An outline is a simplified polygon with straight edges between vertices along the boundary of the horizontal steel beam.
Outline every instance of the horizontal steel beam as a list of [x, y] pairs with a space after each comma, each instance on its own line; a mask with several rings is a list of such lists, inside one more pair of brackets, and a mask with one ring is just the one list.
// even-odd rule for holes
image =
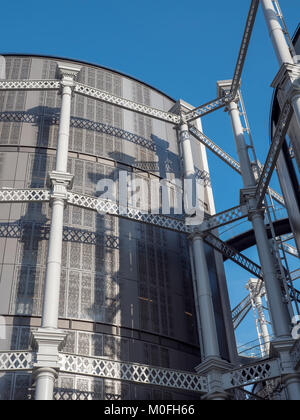
[[231, 209], [221, 212], [206, 219], [203, 222], [198, 228], [203, 232], [215, 229], [237, 221], [243, 218], [248, 216], [248, 210], [246, 206], [238, 206]]
[[[117, 96], [96, 88], [94, 88], [84, 84], [76, 83], [74, 87], [74, 92], [81, 95], [117, 106], [127, 110], [133, 111], [168, 123], [179, 124], [181, 121], [181, 117], [176, 114], [164, 111], [142, 104], [123, 98]], [[5, 80], [0, 82], [0, 91], [13, 90], [59, 90], [61, 86], [61, 82], [58, 80]]]
[[194, 373], [174, 370], [165, 368], [159, 368], [147, 365], [124, 362], [97, 357], [89, 357], [60, 353], [60, 371], [63, 372], [111, 379], [132, 382], [147, 385], [157, 386], [174, 389], [200, 393], [204, 394], [208, 392], [208, 382], [206, 376], [200, 376]]
[[61, 86], [61, 82], [58, 80], [0, 80], [0, 91], [15, 90], [59, 90]]
[[74, 89], [75, 93], [80, 94], [84, 96], [102, 101], [110, 104], [115, 105], [127, 110], [132, 111], [154, 118], [170, 123], [177, 124], [181, 123], [181, 117], [176, 114], [156, 109], [152, 107], [142, 104], [123, 98], [117, 96], [109, 93], [108, 92], [79, 83], [76, 84]]
[[222, 108], [228, 104], [233, 98], [230, 94], [221, 98], [217, 98], [202, 105], [185, 114], [185, 117], [187, 122], [191, 122], [210, 113]]

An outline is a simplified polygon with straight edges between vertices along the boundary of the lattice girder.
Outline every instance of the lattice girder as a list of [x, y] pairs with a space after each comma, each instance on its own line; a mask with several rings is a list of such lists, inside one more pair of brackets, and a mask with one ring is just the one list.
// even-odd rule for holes
[[29, 352], [19, 351], [21, 352], [15, 351], [13, 352], [0, 352], [0, 371], [6, 372], [13, 371], [18, 371], [23, 370], [25, 371], [32, 370], [33, 366], [32, 353], [28, 351]]
[[50, 200], [50, 191], [45, 189], [18, 189], [2, 188], [0, 191], [0, 202], [6, 203], [15, 202], [29, 202], [33, 201], [40, 202], [45, 202]]
[[244, 366], [243, 368], [236, 369], [224, 374], [223, 377], [223, 384], [225, 389], [228, 390], [253, 384], [263, 381], [275, 378], [280, 377], [280, 369], [279, 362], [276, 358], [272, 360], [260, 361], [262, 362], [258, 363]]
[[0, 80], [0, 91], [3, 90], [55, 90], [59, 90], [61, 86], [61, 82], [58, 80]]
[[202, 393], [206, 393], [208, 391], [206, 378], [193, 373], [171, 370], [172, 369], [157, 368], [140, 364], [126, 363], [99, 358], [86, 357], [67, 354], [61, 354], [60, 357], [61, 372], [79, 374], [133, 382], [143, 384], [154, 385]]
[[263, 201], [274, 169], [283, 143], [293, 114], [293, 110], [292, 105], [288, 102], [286, 102], [280, 115], [278, 123], [276, 129], [269, 151], [262, 173], [260, 177], [256, 192], [257, 200], [257, 208], [261, 207]]
[[81, 83], [76, 83], [75, 86], [74, 91], [79, 94], [86, 96], [90, 98], [97, 99], [120, 107], [128, 110], [140, 113], [144, 115], [158, 119], [169, 123], [178, 124], [181, 122], [181, 117], [177, 115], [170, 112], [162, 111], [144, 104], [140, 104], [130, 100], [116, 96], [105, 91], [95, 88], [86, 85]]
[[232, 223], [241, 219], [248, 216], [248, 210], [246, 206], [237, 206], [233, 208], [219, 213], [210, 217], [203, 222], [200, 227], [200, 230], [204, 232], [205, 231], [212, 230], [225, 225]]

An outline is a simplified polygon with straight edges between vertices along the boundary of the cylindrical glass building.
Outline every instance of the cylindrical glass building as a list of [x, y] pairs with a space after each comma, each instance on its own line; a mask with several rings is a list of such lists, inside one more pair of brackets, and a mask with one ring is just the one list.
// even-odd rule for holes
[[[187, 235], [114, 216], [99, 214], [89, 209], [68, 205], [65, 209], [63, 237], [62, 272], [59, 307], [59, 328], [67, 332], [67, 341], [62, 351], [66, 353], [194, 372], [195, 367], [201, 362], [201, 340], [198, 335]], [[153, 180], [167, 179], [171, 182], [182, 177], [177, 132], [171, 124], [74, 93], [72, 99], [68, 170], [74, 177], [72, 191], [93, 196], [97, 195], [96, 187], [100, 179], [109, 178], [117, 183], [120, 171], [127, 171], [131, 179], [138, 179], [146, 186]], [[5, 339], [0, 340], [0, 351], [30, 349], [30, 332], [40, 326], [43, 301], [43, 292], [50, 224], [51, 206], [47, 203], [24, 203], [0, 204], [0, 312], [7, 326]], [[48, 173], [54, 169], [58, 132], [61, 97], [58, 91], [29, 91], [17, 90], [0, 92], [0, 188], [46, 188]], [[58, 79], [57, 62], [81, 66], [77, 81], [133, 101], [166, 111], [177, 108], [175, 101], [163, 93], [133, 78], [99, 66], [70, 60], [39, 56], [6, 55], [6, 79]], [[89, 375], [60, 372], [56, 383], [55, 398], [67, 398], [76, 393], [91, 399], [187, 399], [200, 398], [196, 393]], [[222, 256], [207, 246], [206, 250], [220, 347], [223, 359], [232, 361], [236, 358], [233, 331]], [[24, 371], [0, 374], [0, 399], [29, 399], [34, 385], [31, 372]], [[205, 148], [194, 140], [192, 146], [197, 172], [205, 182], [204, 204], [207, 214], [215, 213]]]

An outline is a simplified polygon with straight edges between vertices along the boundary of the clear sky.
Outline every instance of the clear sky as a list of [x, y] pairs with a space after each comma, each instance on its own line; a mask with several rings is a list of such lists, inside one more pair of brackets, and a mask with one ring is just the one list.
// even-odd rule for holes
[[[20, 53], [52, 55], [84, 60], [115, 69], [140, 79], [163, 91], [175, 99], [181, 98], [196, 106], [216, 97], [216, 81], [232, 77], [251, 0], [191, 0], [187, 1], [173, 0], [105, 0], [54, 0], [47, 2], [32, 0], [2, 1], [1, 12], [0, 38], [2, 46], [0, 53]], [[272, 91], [270, 84], [276, 74], [278, 67], [260, 7], [242, 81], [242, 89], [258, 157], [263, 163], [266, 157], [269, 140], [269, 116]], [[213, 155], [208, 153], [217, 211], [237, 205], [239, 200], [239, 190], [242, 186], [240, 177]], [[228, 116], [221, 110], [203, 118], [204, 131], [217, 143], [236, 158], [236, 153]], [[244, 287], [249, 278], [248, 273], [227, 262], [226, 269], [233, 307], [247, 294]], [[289, 30], [292, 35], [300, 20], [299, 0], [279, 0]], [[255, 338], [254, 319], [250, 317], [238, 331], [238, 342], [245, 342]], [[256, 259], [255, 251], [251, 250], [247, 254]]]

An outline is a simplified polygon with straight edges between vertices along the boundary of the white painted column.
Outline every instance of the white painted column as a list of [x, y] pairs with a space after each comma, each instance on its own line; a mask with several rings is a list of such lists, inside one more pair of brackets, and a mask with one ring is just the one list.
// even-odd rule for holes
[[187, 123], [183, 120], [183, 122], [180, 127], [180, 138], [182, 150], [184, 171], [184, 178], [187, 179], [191, 179], [195, 177], [194, 161], [192, 151], [191, 141]]
[[[286, 310], [279, 282], [273, 260], [264, 222], [263, 212], [253, 210], [249, 217], [252, 223], [255, 234], [258, 252], [264, 276], [265, 285], [270, 306], [270, 311], [275, 337], [285, 337], [290, 336], [290, 327], [286, 315]], [[240, 118], [240, 113], [236, 102], [231, 102], [227, 108], [231, 119], [233, 131], [240, 163], [245, 188], [253, 188], [255, 192], [256, 185], [246, 143], [243, 129]], [[256, 200], [254, 196], [249, 198], [249, 204], [252, 209], [256, 209]]]
[[45, 282], [43, 307], [42, 322], [41, 328], [33, 333], [33, 345], [37, 352], [37, 361], [35, 365], [34, 374], [36, 385], [35, 400], [53, 400], [53, 389], [59, 367], [58, 361], [59, 357], [59, 351], [63, 344], [66, 336], [62, 331], [58, 330], [58, 320], [62, 254], [63, 224], [64, 208], [67, 197], [67, 190], [70, 186], [72, 182], [73, 176], [67, 172], [70, 119], [72, 88], [74, 85], [74, 78], [80, 70], [80, 67], [59, 65], [59, 69], [62, 77], [61, 83], [62, 87], [62, 100], [55, 171], [49, 173], [49, 178], [52, 189], [51, 199], [52, 211]]
[[285, 36], [281, 25], [276, 14], [273, 4], [271, 0], [260, 0], [261, 5], [266, 22], [269, 32], [270, 37], [275, 51], [278, 62], [280, 66], [284, 63], [288, 63], [292, 64], [293, 62]]
[[208, 270], [205, 253], [203, 238], [199, 235], [195, 234], [192, 240], [193, 251], [194, 255], [194, 263], [198, 295], [201, 324], [202, 336], [203, 337], [204, 359], [212, 357], [220, 358], [220, 353], [214, 311], [212, 295]]
[[[252, 168], [248, 152], [246, 157], [246, 152], [247, 147], [243, 131], [238, 108], [236, 102], [231, 102], [228, 107], [229, 115], [230, 115], [237, 149], [239, 156], [245, 189], [243, 192], [249, 207], [249, 219], [252, 223], [255, 235], [258, 253], [263, 272], [264, 280], [269, 306], [274, 336], [272, 343], [272, 347], [277, 351], [282, 362], [282, 370], [283, 380], [286, 380], [287, 391], [290, 399], [300, 399], [300, 376], [291, 368], [292, 363], [289, 351], [292, 345], [291, 328], [287, 307], [283, 300], [280, 282], [278, 278], [264, 222], [264, 211], [255, 209], [257, 201], [255, 196], [256, 188], [255, 180], [251, 186], [251, 180], [253, 173], [251, 177]], [[284, 362], [288, 368], [284, 368]]]
[[[250, 293], [250, 297], [254, 307], [256, 310], [258, 317], [258, 322], [261, 336], [263, 343], [263, 348], [262, 350], [263, 356], [269, 355], [270, 345], [270, 337], [267, 323], [265, 315], [263, 306], [262, 297], [265, 292], [261, 292], [265, 290], [263, 285], [260, 285], [261, 279], [255, 279], [251, 278], [248, 283], [247, 287]], [[261, 290], [259, 292], [258, 290], [259, 285]]]
[[[276, 14], [273, 4], [271, 0], [260, 0], [263, 12], [269, 32], [270, 36], [277, 59], [280, 67], [284, 64], [295, 64], [292, 56], [281, 25]], [[297, 121], [300, 131], [300, 92], [291, 99]]]

